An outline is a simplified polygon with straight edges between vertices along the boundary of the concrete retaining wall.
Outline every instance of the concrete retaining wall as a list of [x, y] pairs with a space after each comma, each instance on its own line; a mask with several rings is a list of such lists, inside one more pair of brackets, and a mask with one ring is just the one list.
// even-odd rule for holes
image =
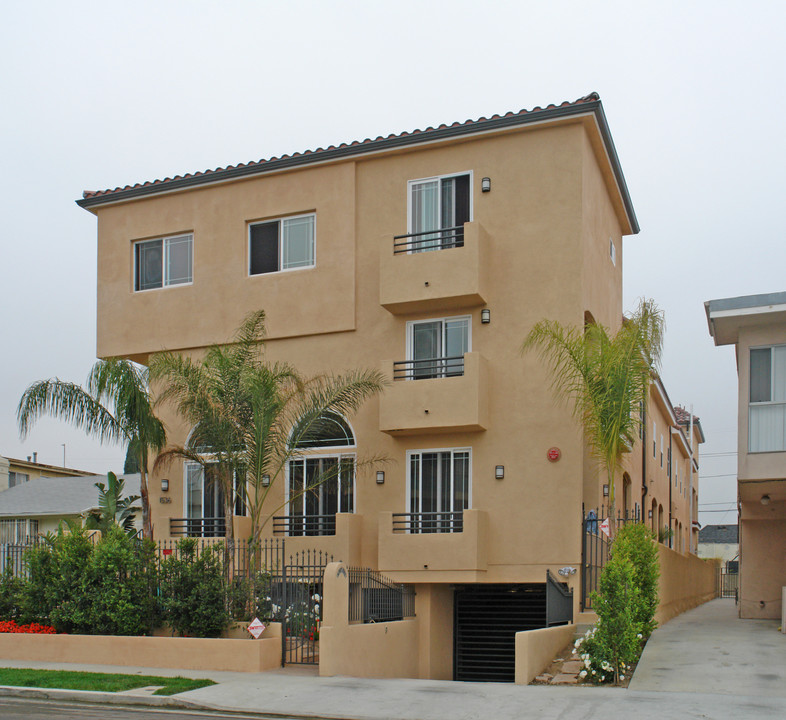
[[515, 684], [528, 684], [549, 665], [556, 656], [558, 652], [573, 640], [576, 630], [576, 624], [518, 632], [515, 637]]
[[281, 667], [281, 625], [275, 622], [269, 626], [259, 640], [247, 639], [222, 639], [69, 635], [35, 635], [8, 633], [0, 634], [0, 659], [53, 662], [99, 664], [161, 668], [247, 672], [259, 672]]

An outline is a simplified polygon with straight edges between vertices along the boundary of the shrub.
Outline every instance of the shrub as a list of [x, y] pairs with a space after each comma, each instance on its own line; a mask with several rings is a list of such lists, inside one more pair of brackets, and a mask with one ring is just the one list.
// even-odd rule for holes
[[179, 541], [177, 554], [169, 556], [162, 564], [161, 592], [164, 618], [179, 635], [202, 637], [217, 637], [229, 624], [230, 618], [225, 603], [225, 587], [221, 557], [222, 545], [218, 544], [204, 549], [198, 554], [196, 540], [187, 538]]
[[644, 638], [648, 638], [657, 625], [654, 619], [658, 606], [658, 584], [659, 574], [658, 553], [653, 534], [645, 525], [631, 523], [619, 529], [611, 549], [612, 557], [620, 557], [629, 560], [633, 567], [633, 580], [640, 593], [639, 601], [634, 610], [634, 617]]
[[150, 633], [154, 625], [155, 609], [151, 588], [154, 584], [154, 560], [151, 545], [135, 543], [119, 526], [113, 526], [93, 549], [85, 575], [84, 589], [90, 593], [90, 609], [89, 614], [90, 632], [97, 634], [116, 635], [142, 635]]
[[13, 569], [13, 565], [9, 562], [0, 578], [0, 619], [5, 620], [16, 620], [21, 616], [22, 595], [24, 587], [24, 581], [14, 576]]
[[25, 561], [28, 572], [28, 578], [22, 587], [21, 594], [20, 620], [25, 623], [37, 622], [42, 623], [49, 623], [50, 614], [55, 604], [55, 597], [54, 586], [57, 573], [57, 568], [53, 555], [53, 547], [56, 539], [51, 533], [44, 537], [44, 543], [29, 549], [25, 554]]

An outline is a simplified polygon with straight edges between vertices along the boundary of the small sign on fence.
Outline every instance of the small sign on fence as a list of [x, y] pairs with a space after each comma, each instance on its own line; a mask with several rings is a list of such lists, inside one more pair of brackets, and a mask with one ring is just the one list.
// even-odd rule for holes
[[609, 518], [606, 518], [600, 523], [599, 527], [602, 532], [608, 537], [610, 537]]
[[247, 628], [248, 632], [257, 640], [264, 631], [266, 627], [256, 616], [252, 621]]

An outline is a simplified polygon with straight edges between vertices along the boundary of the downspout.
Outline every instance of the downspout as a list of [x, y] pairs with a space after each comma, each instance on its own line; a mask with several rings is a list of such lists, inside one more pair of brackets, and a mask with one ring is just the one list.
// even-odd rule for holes
[[672, 497], [673, 487], [672, 474], [673, 470], [672, 455], [672, 428], [669, 426], [668, 466], [669, 498], [669, 531], [670, 529], [669, 543], [668, 547], [673, 549], [673, 536], [674, 532], [673, 525], [673, 518], [672, 509], [673, 501]]
[[697, 549], [694, 545], [693, 537], [694, 535], [694, 515], [693, 478], [694, 467], [693, 462], [693, 404], [691, 404], [690, 410], [688, 442], [689, 448], [689, 461], [690, 473], [689, 492], [690, 500], [689, 504], [690, 530], [690, 542], [691, 552], [695, 554]]
[[645, 499], [648, 492], [648, 488], [646, 480], [647, 472], [647, 451], [646, 410], [642, 409], [641, 417], [642, 429], [642, 481], [641, 504], [641, 522], [645, 523]]

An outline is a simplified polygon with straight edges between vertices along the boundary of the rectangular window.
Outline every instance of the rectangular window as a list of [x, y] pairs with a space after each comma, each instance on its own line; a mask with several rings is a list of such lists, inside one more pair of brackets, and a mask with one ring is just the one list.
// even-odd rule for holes
[[308, 456], [290, 460], [288, 464], [287, 496], [288, 500], [288, 536], [322, 536], [335, 534], [336, 513], [354, 513], [354, 497], [355, 465], [354, 456]]
[[408, 201], [409, 205], [408, 232], [412, 237], [408, 247], [411, 252], [419, 252], [444, 249], [463, 246], [464, 223], [471, 221], [470, 173], [457, 175], [427, 178], [408, 182]]
[[[225, 512], [224, 493], [216, 474], [218, 467], [214, 464], [209, 464], [205, 467], [195, 462], [185, 463], [186, 484], [185, 505], [187, 535], [195, 537], [223, 537], [225, 533]], [[245, 501], [245, 486], [234, 479], [234, 516], [245, 516], [247, 511]]]
[[257, 223], [249, 225], [249, 275], [255, 275], [294, 269], [311, 267], [315, 266], [315, 214], [310, 214], [261, 223]]
[[409, 453], [408, 471], [409, 477], [408, 487], [409, 491], [408, 511], [412, 514], [410, 526], [412, 532], [427, 533], [452, 532], [459, 531], [463, 528], [462, 512], [471, 506], [471, 451], [468, 447], [462, 449], [416, 452]]
[[749, 428], [749, 452], [763, 452], [786, 451], [786, 345], [750, 349]]
[[134, 242], [134, 291], [141, 291], [181, 284], [191, 283], [193, 279], [193, 235], [187, 234], [177, 236]]
[[406, 379], [424, 379], [450, 377], [464, 375], [464, 353], [471, 351], [471, 317], [445, 318], [408, 323]]
[[24, 473], [10, 471], [9, 474], [9, 488], [14, 487], [21, 484], [29, 481], [29, 475]]
[[652, 435], [653, 439], [652, 443], [653, 449], [653, 458], [656, 458], [657, 441], [656, 438], [657, 434], [656, 431], [656, 424], [653, 420], [653, 433]]
[[612, 264], [616, 266], [616, 249], [614, 243], [613, 238], [609, 237], [609, 248], [610, 256]]

